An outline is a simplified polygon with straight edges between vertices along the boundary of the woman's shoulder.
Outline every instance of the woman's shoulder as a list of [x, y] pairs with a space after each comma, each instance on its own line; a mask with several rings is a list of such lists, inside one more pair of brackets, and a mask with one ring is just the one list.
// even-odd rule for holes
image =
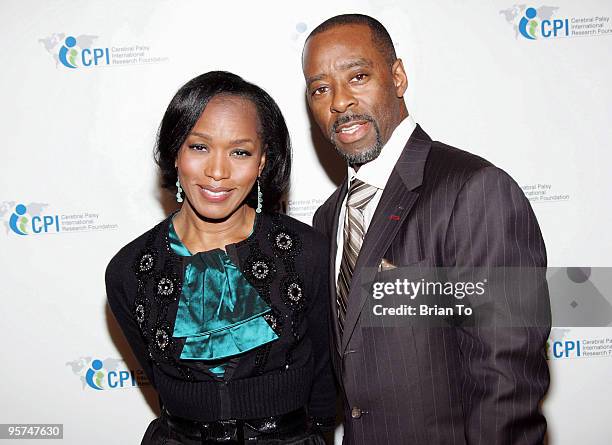
[[326, 236], [312, 227], [288, 215], [278, 213], [273, 216], [278, 219], [278, 220], [282, 226], [293, 232], [302, 239], [304, 245], [307, 249], [316, 250], [327, 249], [329, 244]]
[[159, 232], [160, 228], [167, 221], [164, 220], [158, 224], [137, 237], [124, 246], [115, 254], [107, 265], [106, 276], [107, 281], [123, 277], [127, 274], [133, 274], [134, 268], [137, 257], [143, 253], [147, 248], [151, 248], [152, 243], [156, 241], [156, 236]]

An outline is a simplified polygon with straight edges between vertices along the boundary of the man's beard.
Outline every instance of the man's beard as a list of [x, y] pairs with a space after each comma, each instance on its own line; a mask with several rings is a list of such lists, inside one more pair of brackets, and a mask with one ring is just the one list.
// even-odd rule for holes
[[[376, 159], [380, 154], [384, 145], [382, 141], [380, 130], [376, 121], [371, 116], [364, 114], [354, 114], [340, 117], [333, 125], [330, 134], [330, 139], [336, 150], [345, 161], [351, 165], [361, 165]], [[344, 151], [334, 142], [335, 140], [336, 131], [339, 126], [356, 120], [360, 120], [370, 122], [375, 130], [376, 140], [373, 145], [357, 153], [348, 153]]]

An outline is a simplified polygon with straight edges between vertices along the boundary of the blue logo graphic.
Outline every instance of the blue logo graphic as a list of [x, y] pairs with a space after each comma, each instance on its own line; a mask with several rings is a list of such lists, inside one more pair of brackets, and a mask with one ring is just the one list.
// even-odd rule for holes
[[552, 355], [555, 359], [566, 358], [577, 358], [581, 357], [581, 340], [568, 340], [566, 341], [554, 341], [551, 345], [548, 341], [549, 355], [552, 351]]
[[520, 19], [519, 26], [519, 31], [523, 37], [532, 40], [536, 40], [536, 33], [539, 21], [535, 20], [537, 13], [536, 8], [530, 7], [525, 11], [525, 16]]
[[529, 40], [534, 40], [561, 37], [569, 37], [571, 31], [570, 26], [570, 22], [568, 18], [553, 18], [559, 9], [559, 7], [553, 6], [541, 6], [537, 7], [515, 4], [510, 8], [499, 11], [504, 17], [507, 22], [513, 26], [516, 38], [523, 38]]
[[94, 389], [99, 390], [105, 389], [102, 387], [105, 374], [102, 370], [103, 365], [102, 361], [96, 359], [92, 361], [91, 365], [86, 374], [86, 381], [89, 386]]
[[68, 36], [65, 40], [59, 52], [59, 59], [61, 63], [65, 66], [69, 68], [77, 68], [76, 59], [78, 52], [75, 48], [77, 42], [76, 38], [72, 36]]
[[[110, 65], [110, 52], [109, 48], [92, 48], [93, 41], [98, 36], [82, 35], [78, 37], [67, 36], [64, 40], [59, 50], [58, 57], [59, 62], [65, 67], [73, 69], [80, 67], [93, 67], [97, 66]], [[42, 43], [45, 43], [44, 38]]]
[[72, 368], [72, 372], [80, 378], [83, 389], [89, 388], [98, 391], [116, 389], [126, 389], [141, 386], [145, 386], [150, 384], [142, 369], [138, 369], [134, 370], [125, 368], [123, 360], [112, 358], [100, 359], [93, 357], [79, 357], [81, 358], [65, 363]]
[[9, 226], [11, 230], [15, 233], [19, 235], [27, 235], [27, 227], [29, 220], [25, 215], [27, 211], [26, 206], [22, 204], [18, 204], [15, 208], [15, 210], [12, 214], [9, 221]]
[[[32, 212], [28, 212], [27, 206], [21, 203], [16, 205], [8, 220], [8, 228], [14, 233], [23, 236], [31, 234], [42, 234], [57, 233], [61, 231], [59, 215], [44, 215], [40, 214], [41, 204], [31, 204], [35, 207]], [[30, 214], [31, 218], [26, 216]]]

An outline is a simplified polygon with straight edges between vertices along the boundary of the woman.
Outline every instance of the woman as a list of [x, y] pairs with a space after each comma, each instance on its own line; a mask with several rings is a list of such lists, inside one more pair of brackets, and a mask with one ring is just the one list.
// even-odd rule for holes
[[275, 212], [280, 197], [287, 187], [290, 171], [290, 142], [287, 127], [278, 106], [266, 92], [229, 72], [208, 72], [189, 81], [175, 94], [161, 122], [155, 155], [166, 187], [175, 190], [181, 209], [120, 250], [106, 269], [108, 302], [143, 369], [160, 397], [162, 414], [149, 425], [141, 444], [255, 443], [260, 444], [323, 444], [320, 431], [333, 425], [335, 390], [329, 361], [328, 338], [327, 264], [320, 258], [328, 258], [327, 242], [307, 225]]

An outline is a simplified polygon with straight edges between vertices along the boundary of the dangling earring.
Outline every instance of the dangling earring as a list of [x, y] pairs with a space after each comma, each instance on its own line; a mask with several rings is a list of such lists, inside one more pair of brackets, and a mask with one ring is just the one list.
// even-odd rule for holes
[[257, 193], [258, 197], [257, 204], [256, 213], [261, 213], [262, 211], [263, 198], [263, 194], [261, 191], [259, 176], [257, 179]]
[[177, 178], [176, 185], [177, 187], [176, 200], [178, 203], [182, 203], [183, 201], [182, 194], [183, 190], [181, 187], [180, 182]]

